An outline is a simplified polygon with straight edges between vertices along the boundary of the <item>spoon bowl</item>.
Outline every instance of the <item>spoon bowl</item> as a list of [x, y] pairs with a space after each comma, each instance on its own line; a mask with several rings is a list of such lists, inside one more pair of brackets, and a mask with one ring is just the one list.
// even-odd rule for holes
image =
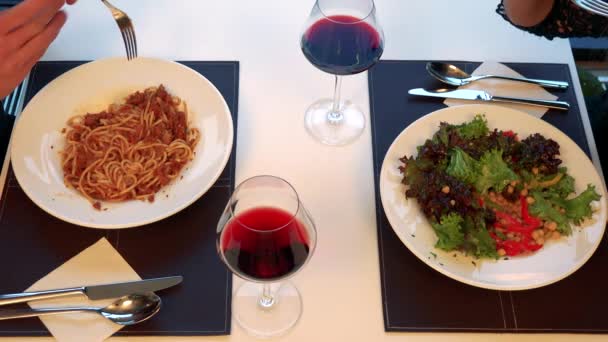
[[124, 325], [133, 325], [144, 321], [155, 315], [161, 308], [161, 298], [153, 293], [148, 293], [146, 294], [134, 294], [122, 297], [111, 304], [98, 310], [99, 313], [106, 318], [117, 324]]
[[461, 86], [467, 84], [471, 82], [471, 75], [459, 68], [454, 65], [446, 63], [436, 62], [430, 62], [426, 64], [426, 70], [434, 77], [440, 81], [450, 85], [457, 86]]

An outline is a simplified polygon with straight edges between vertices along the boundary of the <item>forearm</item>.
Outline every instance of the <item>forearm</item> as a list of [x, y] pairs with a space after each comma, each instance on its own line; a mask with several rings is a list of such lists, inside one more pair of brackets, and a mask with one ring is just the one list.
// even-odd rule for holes
[[513, 24], [525, 27], [531, 27], [537, 25], [543, 21], [552, 10], [555, 0], [503, 0], [506, 14]]

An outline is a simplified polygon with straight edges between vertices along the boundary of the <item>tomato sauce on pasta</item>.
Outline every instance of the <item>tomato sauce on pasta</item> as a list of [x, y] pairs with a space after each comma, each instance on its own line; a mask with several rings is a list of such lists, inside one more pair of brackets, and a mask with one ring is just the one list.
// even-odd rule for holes
[[90, 201], [97, 210], [101, 208], [100, 201], [117, 202], [135, 199], [154, 201], [154, 195], [163, 187], [177, 178], [184, 167], [194, 156], [194, 150], [200, 138], [200, 130], [188, 126], [188, 111], [186, 103], [179, 98], [168, 93], [164, 87], [160, 85], [130, 94], [122, 104], [112, 104], [104, 111], [75, 116], [68, 120], [65, 132], [66, 144], [61, 154], [64, 181], [67, 186], [76, 189]]

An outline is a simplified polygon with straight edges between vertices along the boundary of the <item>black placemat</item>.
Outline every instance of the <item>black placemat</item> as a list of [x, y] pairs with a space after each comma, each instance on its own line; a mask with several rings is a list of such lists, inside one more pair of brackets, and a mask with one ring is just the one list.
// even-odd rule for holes
[[[224, 97], [232, 113], [235, 131], [235, 141], [229, 162], [219, 179], [207, 193], [186, 209], [164, 220], [144, 227], [122, 230], [109, 230], [89, 229], [72, 225], [54, 218], [37, 207], [22, 191], [10, 169], [0, 202], [0, 293], [20, 292], [75, 255], [105, 236], [110, 242], [143, 279], [169, 275], [184, 275], [184, 282], [178, 286], [159, 292], [163, 300], [163, 307], [158, 314], [146, 322], [120, 330], [116, 335], [224, 335], [230, 333], [232, 276], [217, 255], [215, 244], [217, 222], [229, 198], [234, 182], [239, 74], [239, 62], [181, 62], [203, 75], [215, 85]], [[34, 68], [31, 74], [26, 95], [26, 103], [43, 87], [53, 79], [84, 62], [40, 62]], [[20, 320], [0, 321], [0, 336], [29, 336], [50, 334], [39, 319], [24, 319]]]
[[[604, 308], [608, 306], [608, 297], [604, 292], [608, 287], [606, 268], [608, 264], [608, 251], [605, 241], [584, 266], [568, 278], [554, 284], [533, 290], [511, 292], [486, 290], [463, 284], [445, 276], [427, 266], [407, 249], [393, 231], [384, 213], [378, 186], [380, 168], [389, 146], [403, 129], [419, 118], [431, 112], [445, 107], [442, 99], [409, 96], [406, 91], [412, 88], [441, 88], [446, 87], [429, 76], [425, 69], [425, 61], [382, 61], [369, 72], [370, 112], [372, 131], [374, 172], [376, 195], [376, 207], [382, 290], [383, 313], [386, 331], [539, 332], [608, 333], [608, 322], [605, 318]], [[569, 102], [572, 106], [568, 114], [551, 109], [542, 118], [570, 136], [589, 156], [589, 149], [574, 90], [572, 86], [565, 92], [553, 92], [561, 100]], [[573, 85], [568, 65], [559, 64], [504, 63], [514, 70], [528, 77], [535, 78], [563, 80]], [[472, 72], [480, 63], [454, 62], [467, 72]]]

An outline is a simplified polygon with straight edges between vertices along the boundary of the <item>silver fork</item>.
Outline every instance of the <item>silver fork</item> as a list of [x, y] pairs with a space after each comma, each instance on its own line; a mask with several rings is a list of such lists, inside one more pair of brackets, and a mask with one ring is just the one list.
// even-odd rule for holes
[[137, 57], [137, 46], [135, 33], [132, 22], [125, 12], [115, 7], [106, 0], [101, 0], [108, 8], [111, 12], [114, 18], [117, 23], [122, 35], [126, 50], [128, 61]]

